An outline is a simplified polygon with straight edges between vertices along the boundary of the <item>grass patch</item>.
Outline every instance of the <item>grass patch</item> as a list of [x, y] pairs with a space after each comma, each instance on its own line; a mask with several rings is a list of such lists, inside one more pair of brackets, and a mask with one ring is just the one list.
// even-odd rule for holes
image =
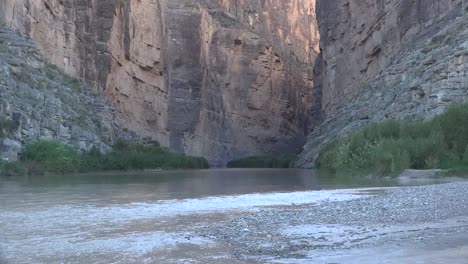
[[228, 168], [292, 168], [297, 158], [297, 155], [283, 155], [281, 156], [254, 156], [236, 160], [230, 161], [227, 165]]
[[381, 175], [397, 175], [406, 169], [454, 169], [458, 171], [468, 169], [468, 104], [458, 104], [451, 106], [442, 114], [429, 121], [418, 121], [414, 122], [389, 120], [379, 123], [371, 124], [355, 132], [344, 138], [330, 144], [321, 152], [317, 161], [317, 168], [333, 171], [335, 173], [345, 173], [353, 175], [366, 175], [370, 174]]

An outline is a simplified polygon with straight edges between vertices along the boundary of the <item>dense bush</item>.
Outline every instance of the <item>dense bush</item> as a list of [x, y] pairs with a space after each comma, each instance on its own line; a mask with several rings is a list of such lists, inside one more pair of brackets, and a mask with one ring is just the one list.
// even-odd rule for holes
[[285, 155], [281, 156], [255, 156], [237, 160], [230, 161], [227, 165], [228, 168], [289, 168], [293, 167], [296, 157], [295, 155]]
[[207, 160], [202, 158], [186, 156], [185, 154], [174, 153], [157, 145], [128, 144], [120, 141], [115, 144], [110, 152], [105, 154], [100, 153], [97, 149], [93, 149], [87, 153], [83, 153], [81, 160], [81, 166], [80, 171], [84, 172], [91, 171], [127, 170], [131, 170], [154, 169], [158, 168], [167, 169], [203, 169], [209, 167]]
[[88, 152], [80, 153], [69, 146], [57, 141], [48, 141], [42, 140], [27, 144], [22, 154], [20, 162], [10, 162], [0, 161], [0, 176], [17, 176], [29, 174], [35, 175], [48, 174], [61, 174], [77, 172], [90, 172], [118, 170], [168, 169], [201, 169], [210, 168], [206, 159], [197, 157], [193, 157], [182, 154], [171, 152], [155, 143], [151, 145], [135, 144], [130, 144], [120, 141], [115, 144], [110, 152], [103, 154], [98, 149], [94, 148]]
[[28, 174], [28, 169], [23, 163], [19, 162], [12, 162], [0, 161], [0, 176], [24, 176]]
[[468, 166], [468, 104], [452, 105], [442, 114], [429, 121], [418, 121], [414, 122], [389, 120], [379, 123], [371, 124], [355, 132], [344, 138], [330, 144], [322, 151], [316, 164], [319, 168], [341, 173], [362, 174], [396, 175], [409, 168], [416, 169], [445, 169]]
[[55, 174], [61, 174], [75, 172], [80, 168], [80, 154], [71, 147], [57, 141], [50, 141], [42, 140], [33, 143], [27, 144], [22, 154], [22, 159], [27, 164], [34, 164], [35, 170], [38, 171], [42, 171]]

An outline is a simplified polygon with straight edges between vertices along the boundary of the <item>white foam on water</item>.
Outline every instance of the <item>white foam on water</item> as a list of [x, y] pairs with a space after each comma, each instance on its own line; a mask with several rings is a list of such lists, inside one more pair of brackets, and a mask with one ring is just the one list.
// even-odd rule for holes
[[39, 209], [35, 207], [19, 211], [4, 211], [0, 217], [0, 221], [8, 223], [16, 223], [21, 222], [25, 225], [31, 224], [33, 225], [41, 223], [43, 229], [47, 225], [55, 226], [64, 224], [69, 225], [73, 223], [84, 225], [92, 226], [96, 224], [110, 224], [148, 218], [154, 219], [164, 217], [170, 217], [180, 215], [200, 214], [232, 210], [253, 210], [263, 206], [274, 206], [316, 204], [326, 201], [344, 201], [358, 198], [363, 196], [363, 194], [358, 194], [356, 190], [327, 190], [323, 191], [313, 191], [282, 193], [249, 194], [233, 196], [210, 197], [198, 199], [170, 200], [161, 200], [150, 202], [143, 202], [121, 205], [101, 206], [97, 203], [96, 205], [63, 205], [57, 204]]
[[334, 190], [332, 191], [311, 191], [303, 192], [281, 193], [253, 194], [249, 194], [234, 196], [210, 197], [199, 199], [171, 200], [159, 201], [156, 203], [135, 203], [130, 205], [131, 208], [124, 209], [131, 211], [137, 209], [143, 209], [145, 214], [155, 214], [159, 216], [164, 216], [221, 211], [239, 209], [250, 209], [265, 206], [300, 205], [318, 203], [325, 201], [344, 201], [358, 198], [363, 196], [357, 194], [351, 190]]
[[[6, 257], [27, 253], [32, 256], [40, 254], [44, 255], [78, 255], [91, 252], [127, 252], [128, 254], [141, 255], [160, 247], [171, 247], [180, 243], [199, 244], [209, 243], [209, 240], [184, 233], [172, 233], [156, 229], [161, 228], [157, 224], [180, 215], [203, 214], [236, 210], [255, 210], [263, 206], [271, 206], [317, 204], [326, 201], [344, 201], [363, 197], [354, 190], [328, 190], [326, 191], [313, 191], [282, 193], [248, 194], [233, 196], [209, 197], [198, 199], [172, 200], [162, 200], [107, 206], [98, 202], [94, 205], [54, 204], [50, 206], [33, 207], [17, 210], [0, 209], [0, 246], [5, 252]], [[149, 230], [133, 230], [135, 224], [149, 226]], [[186, 235], [192, 239], [186, 240]]]
[[46, 256], [61, 256], [65, 258], [72, 256], [108, 254], [112, 252], [119, 255], [140, 256], [162, 248], [168, 249], [180, 244], [201, 245], [206, 245], [210, 243], [210, 240], [202, 237], [196, 236], [188, 232], [175, 233], [171, 232], [137, 232], [135, 233], [113, 234], [107, 237], [95, 238], [87, 238], [72, 234], [66, 235], [54, 235], [47, 237], [36, 238], [32, 237], [0, 243], [0, 248], [4, 249], [6, 257], [11, 259], [22, 258], [30, 256], [30, 258]]

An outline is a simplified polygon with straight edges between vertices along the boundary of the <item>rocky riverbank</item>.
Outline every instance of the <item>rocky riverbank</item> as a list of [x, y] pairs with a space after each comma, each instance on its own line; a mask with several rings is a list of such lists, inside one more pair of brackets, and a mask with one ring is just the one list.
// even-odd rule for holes
[[405, 263], [409, 262], [430, 263], [465, 263], [468, 258], [468, 182], [462, 182], [427, 186], [362, 190], [364, 197], [348, 201], [328, 201], [320, 204], [283, 206], [279, 207], [263, 208], [256, 212], [245, 214], [206, 228], [202, 233], [211, 238], [227, 244], [233, 249], [232, 256], [241, 261], [253, 261], [253, 263], [378, 263]]
[[[467, 264], [468, 254], [468, 181], [415, 187], [403, 187], [289, 192], [216, 196], [182, 199], [170, 199], [159, 196], [164, 187], [148, 183], [127, 185], [117, 184], [80, 184], [46, 189], [42, 183], [38, 188], [10, 181], [0, 183], [0, 197], [3, 203], [0, 210], [0, 263], [112, 263], [217, 264], [221, 263], [238, 264], [281, 263], [347, 264], [404, 263], [446, 263]], [[31, 197], [24, 193], [35, 193]]]

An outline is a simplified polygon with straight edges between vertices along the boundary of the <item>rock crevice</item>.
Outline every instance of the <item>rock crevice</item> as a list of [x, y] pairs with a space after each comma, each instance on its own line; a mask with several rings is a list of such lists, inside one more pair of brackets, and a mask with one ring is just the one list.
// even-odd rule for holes
[[223, 165], [229, 160], [246, 156], [270, 153], [298, 152], [303, 144], [314, 112], [312, 102], [317, 94], [313, 88], [313, 67], [318, 51], [319, 38], [315, 14], [315, 0], [270, 1], [198, 0], [141, 0], [137, 1], [109, 0], [97, 1], [5, 0], [0, 8], [0, 14], [15, 30], [32, 37], [49, 61], [74, 76], [81, 78], [106, 95], [118, 112], [116, 123], [142, 137], [150, 137], [173, 150], [206, 157], [215, 165]]
[[173, 150], [207, 158], [214, 165], [224, 165], [228, 160], [254, 155], [299, 152], [309, 136], [297, 166], [312, 168], [322, 145], [369, 122], [392, 118], [427, 118], [442, 111], [448, 103], [466, 101], [467, 0], [382, 0], [372, 1], [350, 0], [143, 0], [60, 1], [4, 0], [0, 5], [0, 19], [9, 26], [33, 39], [48, 60], [69, 74], [78, 77], [106, 96], [116, 110], [115, 123], [143, 138], [150, 138]]

